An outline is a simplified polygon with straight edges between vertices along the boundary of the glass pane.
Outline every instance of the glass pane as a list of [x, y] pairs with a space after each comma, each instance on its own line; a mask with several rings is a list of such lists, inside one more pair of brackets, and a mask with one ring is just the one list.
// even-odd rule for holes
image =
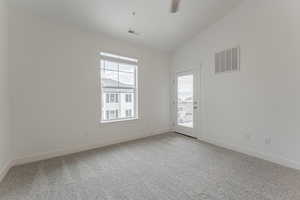
[[122, 72], [128, 72], [135, 73], [135, 70], [136, 66], [125, 64], [120, 64], [119, 66], [119, 70]]
[[133, 73], [123, 72], [119, 72], [119, 78], [120, 84], [120, 88], [134, 88], [135, 86], [135, 74]]
[[124, 64], [120, 64], [119, 67], [119, 80], [121, 84], [120, 88], [121, 87], [130, 88], [134, 88], [136, 83], [134, 82], [136, 81], [135, 78], [136, 78], [135, 76], [136, 66], [132, 65]]
[[104, 65], [101, 67], [106, 69], [109, 70], [114, 71], [118, 71], [118, 63], [105, 60], [104, 62], [103, 60]]
[[185, 76], [179, 76], [177, 79], [177, 84], [178, 82], [177, 89], [177, 124], [181, 126], [192, 128], [193, 128], [193, 75], [187, 75]]
[[118, 64], [116, 63], [111, 62], [107, 61], [104, 61], [100, 64], [102, 64], [101, 69], [101, 79], [102, 87], [118, 87]]

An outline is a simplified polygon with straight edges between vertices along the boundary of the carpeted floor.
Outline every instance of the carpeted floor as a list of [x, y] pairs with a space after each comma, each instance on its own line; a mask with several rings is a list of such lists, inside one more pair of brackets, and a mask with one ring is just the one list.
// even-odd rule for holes
[[170, 133], [135, 141], [48, 160], [16, 167], [11, 170], [0, 185], [0, 200], [6, 200], [125, 200], [300, 200], [300, 172], [238, 153], [204, 143], [174, 133]]

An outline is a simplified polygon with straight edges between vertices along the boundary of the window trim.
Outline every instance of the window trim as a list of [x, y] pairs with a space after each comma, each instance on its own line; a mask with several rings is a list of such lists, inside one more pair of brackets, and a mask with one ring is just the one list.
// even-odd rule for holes
[[122, 63], [122, 64], [135, 65], [137, 66], [138, 64], [138, 59], [134, 58], [127, 57], [121, 56], [115, 54], [103, 52], [100, 52], [100, 60], [105, 60], [113, 62]]
[[138, 63], [138, 59], [134, 58], [126, 57], [127, 56], [122, 56], [106, 52], [100, 52], [100, 56], [106, 60], [108, 59], [117, 60], [118, 60], [124, 63], [124, 62], [128, 63], [126, 62], [133, 63]]
[[[121, 58], [128, 58], [130, 59], [132, 58], [115, 55], [119, 57], [120, 58], [114, 58], [100, 55], [100, 57], [98, 66], [99, 74], [98, 72], [99, 87], [100, 95], [99, 93], [100, 103], [100, 118], [99, 123], [101, 124], [105, 124], [118, 122], [122, 122], [139, 120], [139, 71], [138, 60], [133, 58], [132, 59], [134, 61], [118, 59]], [[101, 83], [102, 76], [101, 71], [101, 62], [104, 61], [116, 62], [120, 64], [124, 64], [131, 65], [135, 66], [135, 92], [131, 98], [132, 101], [135, 100], [134, 109], [136, 111], [131, 114], [136, 114], [133, 117], [120, 119], [110, 120], [103, 120], [102, 111], [105, 102], [102, 101], [103, 89]], [[114, 55], [114, 54], [107, 53], [110, 55]], [[106, 101], [106, 97], [105, 96], [104, 101]], [[119, 102], [121, 99], [120, 98], [119, 96]]]
[[140, 119], [137, 117], [133, 117], [133, 118], [119, 119], [107, 121], [100, 121], [101, 124], [107, 124], [119, 122], [122, 122], [135, 121]]

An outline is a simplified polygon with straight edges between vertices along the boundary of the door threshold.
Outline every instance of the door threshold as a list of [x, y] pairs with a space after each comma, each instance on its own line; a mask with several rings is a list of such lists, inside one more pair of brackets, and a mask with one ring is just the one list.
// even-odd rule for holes
[[197, 138], [186, 134], [180, 133], [175, 131], [175, 133], [180, 135], [194, 139], [198, 139]]

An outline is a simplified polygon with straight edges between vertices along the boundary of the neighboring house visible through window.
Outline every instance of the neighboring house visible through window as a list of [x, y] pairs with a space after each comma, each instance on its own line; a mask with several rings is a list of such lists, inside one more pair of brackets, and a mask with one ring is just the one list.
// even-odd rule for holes
[[117, 93], [113, 94], [115, 93], [106, 93], [106, 103], [119, 103], [119, 94]]
[[132, 94], [126, 94], [126, 103], [131, 103], [132, 101]]
[[106, 113], [106, 119], [111, 120], [113, 120], [118, 119], [119, 111], [120, 110], [107, 110]]
[[101, 83], [101, 91], [102, 101], [101, 106], [102, 112], [101, 122], [107, 122], [124, 120], [135, 119], [138, 117], [137, 108], [138, 108], [137, 89], [137, 59], [128, 58], [111, 54], [105, 53], [101, 53], [101, 71], [100, 75]]
[[129, 109], [127, 110], [126, 111], [126, 117], [131, 117], [132, 115], [132, 111], [133, 110]]

